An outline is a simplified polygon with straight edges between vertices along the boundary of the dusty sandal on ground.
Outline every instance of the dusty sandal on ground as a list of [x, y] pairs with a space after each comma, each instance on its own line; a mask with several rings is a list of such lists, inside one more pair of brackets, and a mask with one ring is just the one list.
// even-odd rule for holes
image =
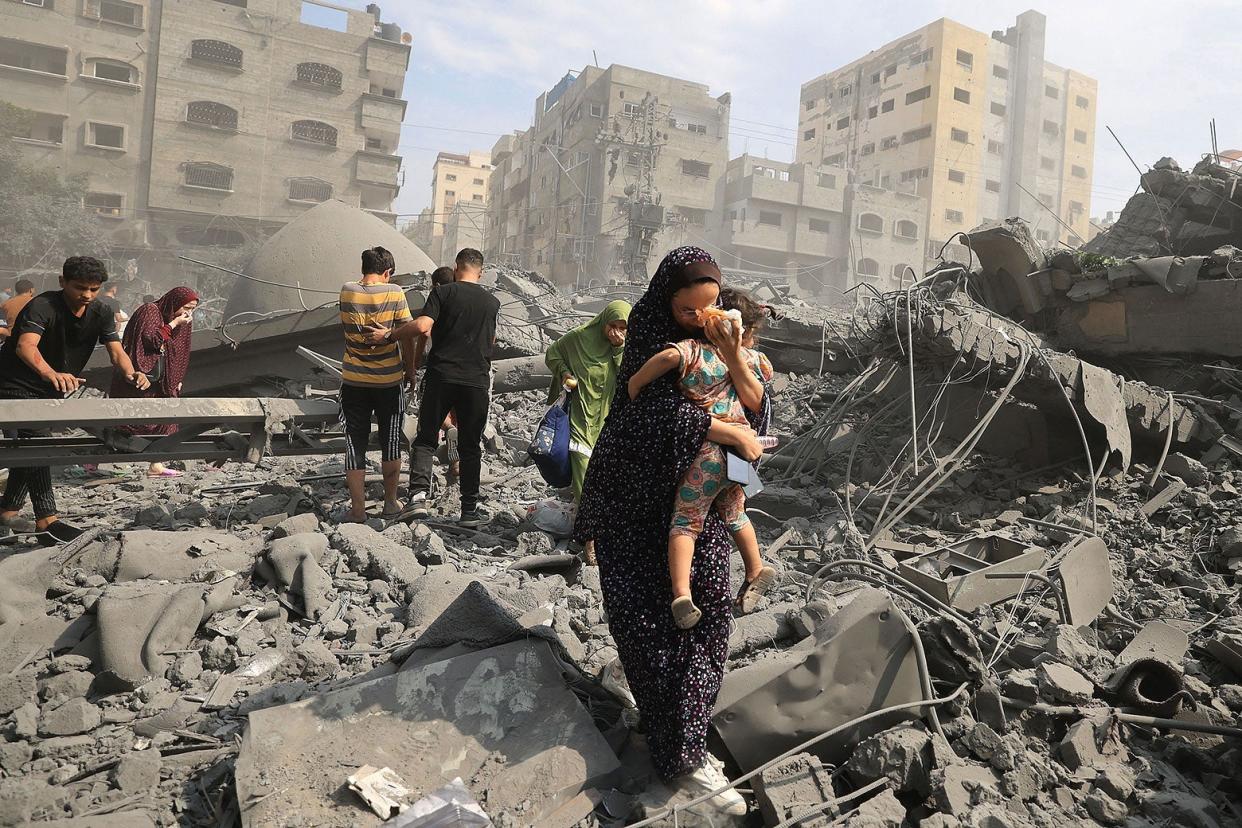
[[741, 612], [746, 613], [753, 611], [760, 599], [766, 595], [776, 583], [777, 577], [776, 571], [773, 567], [764, 565], [759, 571], [755, 578], [744, 582], [738, 593], [736, 602]]
[[182, 471], [174, 469], [165, 469], [158, 472], [147, 472], [147, 478], [168, 478], [179, 477], [183, 475]]
[[394, 522], [402, 522], [406, 523], [416, 520], [424, 519], [430, 517], [430, 509], [424, 500], [419, 500], [408, 504], [393, 518]]
[[368, 516], [364, 515], [363, 517], [359, 518], [353, 516], [348, 508], [344, 508], [334, 513], [331, 518], [333, 523], [337, 524], [354, 523], [358, 523], [362, 524], [367, 522]]
[[55, 521], [36, 535], [37, 539], [42, 546], [54, 546], [71, 542], [83, 534], [85, 530], [74, 527], [61, 521]]
[[406, 507], [398, 505], [393, 509], [385, 509], [381, 512], [381, 516], [383, 519], [390, 520], [397, 518], [404, 512]]
[[699, 622], [702, 613], [693, 602], [692, 598], [688, 596], [682, 596], [672, 600], [671, 609], [676, 625], [682, 629], [689, 629], [693, 627]]

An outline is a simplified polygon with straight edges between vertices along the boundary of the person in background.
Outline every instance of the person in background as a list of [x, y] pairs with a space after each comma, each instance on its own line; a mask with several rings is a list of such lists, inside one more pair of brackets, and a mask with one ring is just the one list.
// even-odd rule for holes
[[[413, 374], [412, 346], [405, 344], [399, 350], [398, 343], [368, 344], [366, 337], [367, 326], [391, 327], [409, 322], [412, 318], [402, 288], [389, 282], [396, 268], [392, 252], [377, 246], [361, 253], [361, 279], [342, 285], [340, 296], [340, 319], [345, 332], [345, 351], [342, 364], [341, 413], [346, 432], [346, 479], [350, 497], [350, 508], [341, 521], [361, 523], [367, 521], [365, 498], [366, 454], [373, 417], [378, 421], [384, 493], [383, 517], [393, 517], [402, 511], [396, 497], [401, 465], [400, 441], [405, 410], [404, 380]], [[412, 356], [403, 359], [408, 350]]]
[[[76, 375], [84, 368], [97, 344], [104, 345], [114, 368], [137, 389], [144, 390], [151, 384], [145, 375], [134, 368], [116, 333], [114, 316], [94, 301], [108, 275], [103, 263], [92, 257], [74, 256], [63, 262], [59, 291], [49, 291], [31, 299], [13, 321], [12, 334], [0, 348], [0, 400], [60, 399], [81, 387], [85, 381]], [[75, 540], [83, 531], [59, 520], [49, 467], [21, 467], [11, 469], [0, 503], [0, 525], [15, 531], [38, 531], [40, 542], [49, 545]], [[36, 519], [29, 528], [18, 516], [28, 496], [32, 502]], [[38, 431], [18, 430], [18, 438], [40, 436]]]
[[123, 310], [120, 302], [117, 296], [117, 284], [106, 284], [100, 296], [97, 300], [108, 307], [113, 311], [119, 331], [123, 330], [124, 323], [128, 320], [128, 316]]
[[20, 312], [34, 296], [34, 285], [32, 281], [23, 278], [16, 282], [13, 296], [2, 304], [0, 304], [0, 316], [8, 323], [7, 327], [11, 330]]
[[410, 503], [398, 519], [426, 518], [430, 513], [427, 504], [432, 482], [432, 462], [447, 413], [455, 412], [460, 432], [459, 451], [460, 460], [461, 526], [471, 528], [481, 525], [484, 519], [478, 508], [482, 454], [482, 440], [490, 404], [490, 364], [501, 303], [481, 284], [483, 256], [477, 249], [463, 248], [456, 256], [455, 282], [434, 287], [417, 319], [397, 329], [375, 327], [370, 330], [371, 341], [399, 341], [404, 344], [418, 337], [436, 337], [428, 359], [419, 411], [418, 428], [411, 450]]
[[[567, 333], [555, 342], [545, 354], [545, 362], [553, 375], [548, 401], [555, 401], [568, 380], [576, 380], [576, 387], [570, 399], [569, 415], [571, 432], [570, 459], [575, 503], [580, 501], [587, 469], [592, 449], [608, 415], [615, 390], [617, 373], [621, 363], [631, 305], [622, 300], [617, 300], [610, 303], [588, 323]], [[588, 539], [584, 550], [588, 564], [595, 564], [594, 542]]]
[[[157, 301], [140, 306], [127, 326], [122, 341], [124, 350], [134, 366], [152, 381], [147, 389], [138, 389], [114, 374], [108, 396], [115, 398], [179, 398], [191, 356], [192, 316], [199, 302], [197, 294], [188, 287], [178, 287], [169, 291]], [[167, 436], [177, 431], [177, 424], [120, 427], [121, 431], [139, 436]], [[178, 477], [183, 473], [152, 461], [146, 474], [152, 478]]]
[[[456, 415], [452, 410], [448, 412], [441, 429], [441, 436], [445, 444], [445, 458], [448, 468], [446, 475], [450, 484], [458, 480], [460, 476], [460, 461], [458, 447], [458, 433]], [[432, 288], [455, 282], [455, 268], [442, 266], [435, 269], [431, 274]], [[414, 345], [415, 350], [414, 363], [416, 373], [425, 363], [425, 352], [431, 348], [430, 337], [416, 339]], [[411, 376], [409, 388], [413, 389], [414, 378]]]
[[[697, 796], [724, 788], [707, 803], [730, 815], [745, 815], [748, 809], [742, 796], [728, 786], [720, 764], [707, 752], [707, 731], [724, 672], [731, 621], [730, 542], [722, 520], [710, 513], [696, 543], [691, 583], [702, 617], [692, 629], [679, 629], [668, 608], [671, 585], [667, 554], [676, 488], [707, 439], [731, 447], [746, 461], [757, 461], [763, 452], [753, 429], [715, 419], [681, 394], [671, 373], [653, 381], [635, 401], [619, 392], [593, 451], [575, 529], [577, 540], [595, 539], [607, 621], [642, 718], [653, 763], [662, 778]], [[666, 256], [629, 317], [625, 351], [617, 381], [623, 389], [646, 361], [667, 346], [702, 331], [698, 312], [717, 303], [721, 287], [721, 272], [709, 254], [697, 247], [680, 247]], [[721, 349], [728, 344], [708, 329], [707, 336]], [[749, 417], [750, 424], [763, 427], [766, 417]], [[761, 409], [771, 411], [766, 393]]]

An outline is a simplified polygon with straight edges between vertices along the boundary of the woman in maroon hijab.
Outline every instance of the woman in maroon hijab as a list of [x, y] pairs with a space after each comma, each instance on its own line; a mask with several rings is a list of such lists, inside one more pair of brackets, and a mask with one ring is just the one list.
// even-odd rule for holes
[[[150, 388], [142, 392], [118, 376], [114, 376], [110, 391], [110, 397], [133, 398], [174, 398], [179, 397], [190, 359], [192, 323], [192, 313], [199, 303], [198, 295], [189, 287], [176, 287], [157, 300], [141, 305], [129, 320], [124, 332], [123, 346], [137, 370], [146, 374], [151, 380]], [[124, 427], [126, 433], [144, 436], [164, 436], [177, 431], [177, 424]], [[150, 464], [148, 477], [175, 477], [182, 473], [157, 462]]]

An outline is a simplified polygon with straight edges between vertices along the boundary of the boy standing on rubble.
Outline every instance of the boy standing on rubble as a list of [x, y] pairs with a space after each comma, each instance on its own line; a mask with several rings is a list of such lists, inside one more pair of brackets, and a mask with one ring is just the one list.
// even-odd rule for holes
[[[87, 363], [97, 343], [106, 346], [113, 367], [139, 390], [151, 386], [147, 377], [136, 370], [122, 346], [112, 311], [95, 300], [108, 276], [104, 264], [95, 258], [77, 256], [64, 260], [59, 290], [46, 292], [31, 299], [11, 323], [12, 334], [0, 348], [0, 400], [59, 399], [83, 386], [84, 380], [78, 376]], [[48, 546], [75, 540], [83, 531], [59, 520], [49, 467], [12, 468], [0, 504], [0, 526], [16, 531], [37, 531], [40, 542]], [[37, 521], [31, 525], [17, 517], [29, 495]], [[37, 431], [18, 430], [18, 438], [41, 436]]]
[[480, 282], [484, 260], [480, 251], [466, 247], [456, 255], [455, 282], [434, 286], [418, 319], [389, 331], [382, 326], [371, 328], [371, 341], [400, 341], [404, 347], [416, 337], [436, 337], [428, 359], [418, 417], [418, 430], [411, 449], [410, 501], [400, 520], [424, 518], [430, 514], [427, 504], [432, 482], [432, 459], [438, 447], [440, 430], [449, 411], [455, 412], [458, 423], [462, 527], [478, 527], [484, 520], [478, 509], [483, 438], [490, 402], [490, 367], [500, 303]]

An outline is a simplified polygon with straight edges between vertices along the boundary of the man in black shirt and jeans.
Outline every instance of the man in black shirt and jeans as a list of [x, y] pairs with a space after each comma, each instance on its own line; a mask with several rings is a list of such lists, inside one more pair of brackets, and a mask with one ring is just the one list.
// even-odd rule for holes
[[455, 411], [459, 433], [459, 445], [462, 527], [477, 527], [484, 521], [478, 509], [483, 437], [490, 404], [490, 365], [500, 303], [479, 281], [482, 275], [483, 255], [475, 249], [465, 248], [456, 255], [456, 281], [432, 288], [424, 307], [413, 321], [393, 330], [372, 328], [373, 337], [402, 340], [403, 349], [412, 338], [434, 336], [434, 346], [430, 352], [419, 410], [417, 435], [412, 443], [409, 505], [398, 519], [428, 517], [427, 499], [431, 490], [433, 457], [438, 447], [439, 432], [449, 411]]
[[[150, 387], [146, 376], [136, 371], [122, 347], [112, 310], [95, 300], [108, 276], [103, 263], [91, 257], [72, 257], [64, 261], [59, 291], [49, 291], [32, 298], [11, 323], [12, 334], [0, 348], [0, 400], [59, 399], [79, 388], [84, 382], [77, 374], [85, 367], [97, 343], [107, 348], [113, 366], [140, 390]], [[21, 531], [38, 531], [40, 541], [47, 545], [74, 540], [82, 531], [59, 520], [48, 466], [12, 468], [0, 504], [0, 527]], [[33, 526], [17, 517], [29, 495], [37, 518]], [[38, 431], [18, 430], [17, 438], [40, 436]]]

